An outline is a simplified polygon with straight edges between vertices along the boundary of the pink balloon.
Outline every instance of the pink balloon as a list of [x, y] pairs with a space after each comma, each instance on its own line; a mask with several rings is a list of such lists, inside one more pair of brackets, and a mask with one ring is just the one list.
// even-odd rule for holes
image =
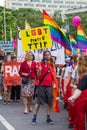
[[79, 16], [76, 16], [72, 19], [72, 23], [74, 26], [78, 26], [79, 23], [80, 25], [81, 19]]

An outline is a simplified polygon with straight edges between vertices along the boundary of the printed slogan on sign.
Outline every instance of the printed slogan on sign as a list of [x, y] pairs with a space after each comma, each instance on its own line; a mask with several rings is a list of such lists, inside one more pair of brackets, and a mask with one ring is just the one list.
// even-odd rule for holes
[[4, 63], [4, 85], [7, 86], [14, 86], [22, 84], [21, 83], [21, 76], [20, 78], [18, 71], [19, 73], [20, 66], [20, 62], [11, 62], [9, 63]]
[[22, 47], [23, 51], [36, 50], [44, 48], [51, 48], [52, 46], [52, 42], [50, 34], [50, 29], [47, 25], [46, 27], [32, 28], [34, 29], [25, 30], [21, 30], [21, 35], [22, 43]]

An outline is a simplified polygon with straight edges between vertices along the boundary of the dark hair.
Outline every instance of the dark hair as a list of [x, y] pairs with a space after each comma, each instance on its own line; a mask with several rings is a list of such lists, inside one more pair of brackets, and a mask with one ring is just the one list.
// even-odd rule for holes
[[56, 59], [55, 60], [58, 58], [55, 56], [50, 56]]
[[16, 56], [12, 56], [11, 58], [12, 60], [18, 58]]
[[11, 57], [10, 53], [9, 55], [7, 55], [5, 56], [4, 61], [5, 62], [7, 62], [9, 56]]
[[[50, 55], [51, 57], [51, 52], [48, 50], [46, 50], [45, 52], [44, 50], [42, 62], [45, 62], [45, 54], [48, 52]], [[53, 60], [54, 59], [50, 58], [50, 61], [53, 65]]]

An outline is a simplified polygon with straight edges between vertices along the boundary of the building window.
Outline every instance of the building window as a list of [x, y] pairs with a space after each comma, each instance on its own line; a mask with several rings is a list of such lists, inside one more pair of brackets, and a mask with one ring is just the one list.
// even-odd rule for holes
[[87, 2], [77, 2], [77, 4], [84, 5], [86, 5], [87, 3]]
[[72, 1], [66, 1], [65, 4], [74, 4], [74, 2]]
[[12, 5], [21, 6], [22, 6], [22, 3], [13, 2]]
[[24, 6], [33, 7], [34, 7], [34, 4], [29, 4], [25, 3]]
[[14, 3], [13, 1], [12, 5], [16, 5], [15, 1]]
[[14, 10], [17, 8], [15, 7], [10, 8]]
[[46, 3], [53, 2], [51, 0], [43, 0], [41, 1]]
[[63, 3], [63, 0], [57, 1], [59, 0], [54, 0], [54, 3]]
[[40, 0], [31, 0], [31, 2], [40, 2]]
[[28, 0], [17, 0], [19, 1], [28, 2]]
[[52, 10], [50, 9], [46, 9], [47, 12], [52, 12]]
[[57, 8], [57, 5], [48, 5], [49, 8]]
[[36, 4], [36, 7], [46, 7], [46, 5], [44, 4]]

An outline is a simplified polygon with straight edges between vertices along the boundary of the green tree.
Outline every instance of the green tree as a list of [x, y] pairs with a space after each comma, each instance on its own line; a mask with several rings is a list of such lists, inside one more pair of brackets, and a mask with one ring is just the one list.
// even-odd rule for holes
[[66, 25], [70, 26], [69, 27], [67, 31], [67, 35], [72, 35], [76, 40], [77, 38], [77, 27], [76, 27], [72, 24], [72, 20], [75, 16], [79, 16], [81, 19], [81, 23], [80, 23], [82, 26], [86, 34], [87, 34], [87, 28], [86, 30], [87, 26], [87, 14], [85, 12], [83, 16], [83, 13], [75, 13], [77, 14], [67, 15], [66, 16]]
[[[15, 17], [13, 15], [11, 10], [9, 9], [5, 9], [5, 13], [6, 25], [6, 40], [10, 40], [10, 27], [12, 30], [12, 36], [15, 37], [16, 37], [16, 21], [17, 21]], [[4, 34], [5, 36], [4, 31], [4, 8], [1, 7], [0, 10], [1, 10], [0, 15], [0, 32], [1, 36], [0, 34], [0, 40], [4, 40]]]
[[62, 20], [62, 16], [60, 11], [55, 11], [57, 12], [54, 12], [53, 18], [60, 27], [63, 28], [64, 27], [64, 23], [66, 23]]
[[[17, 27], [21, 27], [19, 28], [24, 29], [25, 27], [25, 20], [27, 20], [32, 28], [36, 27], [43, 26], [43, 20], [42, 13], [40, 11], [36, 11], [32, 9], [28, 8], [21, 8], [17, 10], [6, 9], [5, 13], [6, 11], [6, 39], [9, 40], [10, 40], [10, 27], [12, 30], [12, 35], [15, 39], [17, 36], [16, 37], [17, 32]], [[2, 39], [2, 31], [4, 31], [4, 8], [2, 7], [0, 7], [0, 35], [1, 33], [0, 38], [0, 40], [5, 40], [4, 39], [4, 38]]]
[[17, 21], [17, 26], [18, 26], [22, 29], [26, 28], [25, 27], [25, 20], [27, 20], [32, 28], [36, 27], [43, 26], [43, 22], [42, 13], [40, 11], [36, 11], [30, 8], [20, 8], [20, 9], [13, 11], [13, 15], [16, 17]]

